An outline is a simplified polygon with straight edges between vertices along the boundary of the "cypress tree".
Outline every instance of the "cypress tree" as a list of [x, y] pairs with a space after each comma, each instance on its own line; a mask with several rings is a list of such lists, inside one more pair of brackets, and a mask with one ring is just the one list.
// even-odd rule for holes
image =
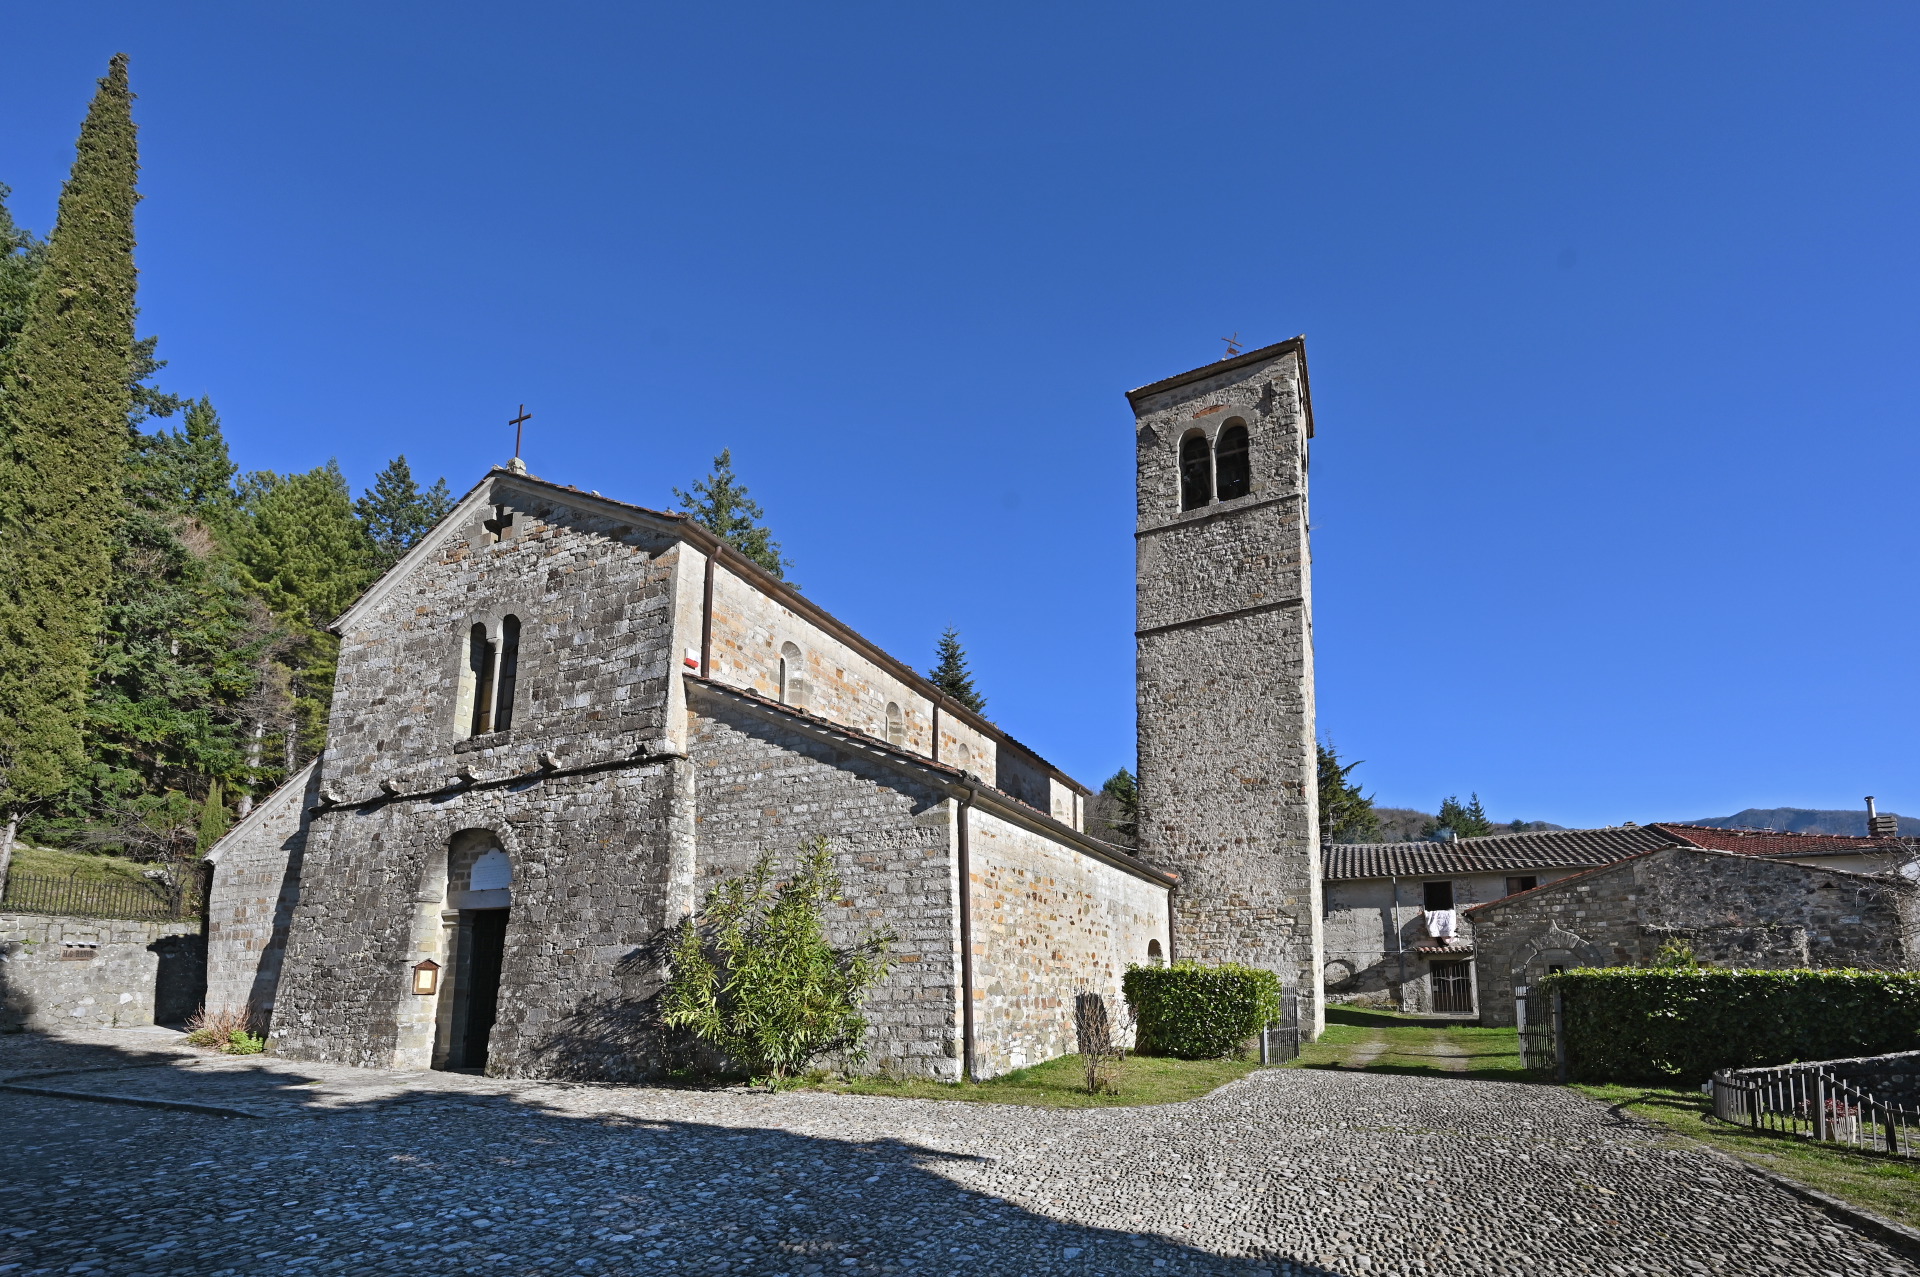
[[959, 640], [957, 628], [950, 626], [942, 633], [937, 650], [938, 661], [928, 674], [929, 679], [944, 693], [965, 707], [977, 713], [983, 713], [987, 701], [974, 687], [969, 670], [965, 651]]
[[125, 55], [116, 55], [91, 104], [42, 267], [38, 269], [0, 386], [0, 652], [0, 810], [0, 878], [22, 810], [62, 792], [84, 765], [82, 725], [112, 558], [135, 370], [133, 225], [137, 154]]

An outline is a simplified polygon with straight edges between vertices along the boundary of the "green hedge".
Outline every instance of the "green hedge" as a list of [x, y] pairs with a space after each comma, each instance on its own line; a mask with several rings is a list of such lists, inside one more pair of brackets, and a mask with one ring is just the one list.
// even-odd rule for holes
[[1703, 1082], [1714, 1070], [1888, 1053], [1920, 1048], [1920, 973], [1844, 970], [1580, 969], [1549, 977], [1536, 986], [1544, 996], [1532, 1003], [1543, 1019], [1554, 991], [1564, 994], [1564, 1026], [1569, 1072], [1572, 1081]]
[[1281, 1014], [1281, 982], [1275, 972], [1234, 964], [1212, 966], [1183, 962], [1164, 967], [1130, 966], [1123, 976], [1123, 992], [1136, 1017], [1136, 1053], [1188, 1059], [1226, 1058]]

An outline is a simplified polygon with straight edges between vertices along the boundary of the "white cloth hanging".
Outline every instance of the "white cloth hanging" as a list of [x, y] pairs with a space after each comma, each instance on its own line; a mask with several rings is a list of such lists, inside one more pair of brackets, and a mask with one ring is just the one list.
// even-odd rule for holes
[[1445, 941], [1453, 938], [1457, 931], [1457, 914], [1453, 909], [1427, 911], [1425, 915], [1429, 935], [1436, 939]]

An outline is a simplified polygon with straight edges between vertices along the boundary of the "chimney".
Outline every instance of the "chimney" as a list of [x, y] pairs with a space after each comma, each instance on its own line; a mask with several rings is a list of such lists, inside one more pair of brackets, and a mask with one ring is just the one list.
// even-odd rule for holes
[[1874, 796], [1866, 796], [1868, 819], [1868, 837], [1891, 839], [1897, 837], [1898, 823], [1898, 816], [1890, 813], [1883, 815], [1877, 812]]

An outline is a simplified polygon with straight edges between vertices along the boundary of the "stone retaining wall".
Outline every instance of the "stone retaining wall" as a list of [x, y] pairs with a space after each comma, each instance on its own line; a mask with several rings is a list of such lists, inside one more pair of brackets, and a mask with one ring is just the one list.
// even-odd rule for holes
[[157, 922], [0, 913], [0, 1032], [133, 1026], [184, 1021], [198, 1007], [205, 984], [205, 948], [199, 920]]

